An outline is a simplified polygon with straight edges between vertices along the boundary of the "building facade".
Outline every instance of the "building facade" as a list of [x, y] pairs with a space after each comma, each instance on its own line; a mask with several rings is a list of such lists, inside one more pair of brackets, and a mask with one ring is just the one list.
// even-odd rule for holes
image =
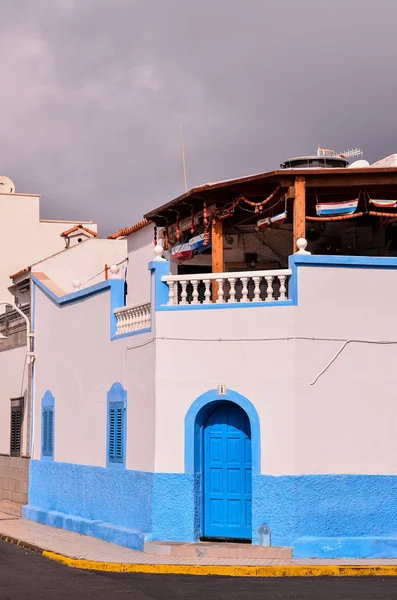
[[77, 233], [75, 222], [44, 220], [40, 219], [40, 196], [36, 194], [27, 194], [15, 193], [14, 186], [3, 185], [0, 194], [1, 226], [0, 247], [1, 256], [0, 267], [0, 376], [1, 386], [0, 415], [0, 510], [18, 515], [28, 499], [28, 479], [31, 442], [31, 416], [30, 412], [32, 381], [32, 368], [27, 352], [27, 327], [31, 317], [30, 284], [30, 265], [52, 254], [62, 252], [70, 239], [78, 243], [90, 238], [96, 238], [97, 223], [78, 224], [77, 228], [81, 235], [73, 237]]
[[[287, 270], [216, 274], [219, 295], [215, 301], [208, 292], [211, 275], [171, 275], [171, 264], [160, 257], [161, 247], [157, 246], [156, 257], [135, 285], [149, 293], [127, 307], [123, 279], [116, 278], [58, 297], [43, 279], [33, 276], [34, 294], [35, 363], [29, 501], [23, 513], [27, 518], [143, 550], [146, 540], [193, 541], [203, 538], [246, 539], [258, 545], [263, 527], [270, 529], [272, 546], [290, 546], [295, 557], [395, 557], [397, 553], [397, 487], [396, 440], [393, 427], [396, 412], [393, 367], [397, 356], [397, 333], [393, 324], [393, 291], [397, 283], [396, 258], [315, 256], [306, 253], [302, 242], [300, 252], [291, 256]], [[239, 302], [233, 301], [234, 278], [246, 279]], [[257, 290], [251, 300], [244, 287]], [[204, 285], [202, 298], [193, 292]]]

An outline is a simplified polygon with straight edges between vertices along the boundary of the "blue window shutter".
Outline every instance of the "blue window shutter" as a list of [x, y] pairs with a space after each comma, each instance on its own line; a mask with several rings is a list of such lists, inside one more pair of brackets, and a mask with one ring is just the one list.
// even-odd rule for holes
[[48, 455], [48, 410], [44, 408], [43, 413], [43, 421], [42, 442], [42, 451], [43, 455]]
[[52, 407], [45, 407], [43, 410], [43, 421], [42, 444], [42, 454], [45, 456], [53, 456], [53, 442], [54, 420], [54, 412]]
[[126, 427], [127, 393], [119, 382], [115, 382], [107, 393], [107, 409], [108, 413], [107, 426], [107, 439], [106, 462], [108, 467], [123, 469], [126, 463]]
[[53, 414], [54, 414], [52, 409], [49, 409], [47, 415], [48, 413], [48, 443], [47, 448], [49, 457], [50, 456], [52, 456], [53, 452], [53, 431], [54, 423]]
[[54, 415], [55, 399], [51, 392], [48, 389], [42, 398], [42, 458], [49, 460], [53, 460], [54, 456], [54, 430], [55, 424]]
[[115, 410], [112, 404], [109, 408], [109, 459], [114, 462], [115, 456]]
[[124, 414], [125, 410], [123, 402], [111, 402], [109, 405], [109, 461], [115, 463], [123, 463], [124, 457]]

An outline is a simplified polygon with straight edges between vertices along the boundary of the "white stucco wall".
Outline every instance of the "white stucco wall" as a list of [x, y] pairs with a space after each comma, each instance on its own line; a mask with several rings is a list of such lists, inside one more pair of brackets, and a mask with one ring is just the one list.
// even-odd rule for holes
[[147, 302], [150, 297], [150, 275], [148, 269], [149, 262], [153, 260], [154, 256], [153, 249], [154, 225], [150, 224], [139, 231], [130, 235], [127, 239], [128, 257], [127, 280], [128, 291], [127, 300], [127, 305], [132, 305]]
[[[299, 306], [277, 306], [157, 312], [154, 327], [156, 342], [149, 333], [109, 342], [109, 292], [60, 309], [38, 289], [36, 301], [36, 318], [35, 457], [40, 458], [41, 398], [48, 388], [56, 398], [55, 460], [105, 466], [106, 462], [106, 394], [115, 380], [123, 383], [128, 394], [127, 468], [163, 472], [184, 472], [184, 420], [189, 407], [202, 394], [222, 384], [246, 397], [254, 404], [261, 420], [261, 451], [262, 473], [275, 475], [333, 473], [397, 473], [397, 439], [394, 433], [397, 410], [394, 373], [397, 356], [397, 344], [369, 344], [370, 341], [397, 341], [393, 292], [397, 285], [397, 271], [384, 269], [330, 268], [310, 266], [298, 269]], [[360, 340], [349, 344], [315, 384], [310, 385], [341, 348], [344, 340]]]
[[[27, 398], [28, 370], [26, 360], [26, 347], [21, 347], [14, 349], [0, 352], [0, 378], [1, 386], [0, 409], [0, 454], [10, 455], [10, 433], [11, 411], [11, 399], [16, 398], [23, 397]], [[26, 424], [27, 406], [25, 406], [21, 449], [23, 455], [26, 445]]]
[[[119, 263], [127, 258], [127, 243], [125, 239], [113, 240], [92, 238], [65, 250], [36, 264], [32, 269], [32, 273], [39, 272], [43, 272], [67, 293], [73, 292], [73, 281], [77, 279], [81, 282], [82, 288], [90, 286], [105, 279], [104, 271], [105, 263], [109, 266]], [[121, 269], [125, 268], [126, 262], [119, 267]]]
[[106, 466], [107, 394], [114, 382], [121, 382], [127, 391], [127, 428], [126, 465], [127, 469], [152, 470], [154, 463], [154, 347], [151, 343], [138, 349], [132, 346], [150, 340], [150, 334], [139, 335], [139, 342], [133, 337], [110, 342], [110, 293], [106, 291], [89, 298], [61, 308], [49, 299], [40, 289], [36, 290], [36, 351], [34, 405], [34, 435], [35, 441], [33, 457], [39, 459], [41, 454], [41, 398], [48, 389], [55, 396], [54, 460], [85, 465]]
[[[20, 194], [0, 194], [0, 213], [1, 217], [0, 234], [0, 294], [3, 299], [13, 299], [7, 287], [11, 284], [9, 277], [12, 274], [64, 248], [64, 241], [60, 234], [74, 225], [74, 222], [54, 221], [40, 221], [39, 208], [40, 197], [36, 195]], [[90, 222], [89, 227], [96, 232], [96, 224]]]
[[[156, 360], [157, 392], [156, 415], [156, 471], [182, 472], [184, 468], [184, 440], [183, 421], [188, 408], [197, 397], [221, 383], [247, 397], [255, 406], [261, 421], [261, 450], [262, 472], [276, 475], [310, 473], [397, 473], [397, 440], [393, 429], [397, 416], [396, 390], [394, 373], [397, 356], [397, 345], [373, 345], [365, 342], [379, 340], [397, 341], [397, 326], [394, 321], [394, 291], [397, 285], [397, 271], [384, 269], [300, 267], [298, 274], [299, 303], [297, 307], [272, 307], [237, 309], [158, 312], [156, 321], [158, 341]], [[315, 385], [309, 385], [326, 366], [342, 345], [342, 341], [325, 341], [324, 338], [359, 339], [363, 343], [350, 343]], [[249, 341], [255, 338], [294, 337], [300, 336], [316, 339], [281, 341]], [[166, 340], [167, 337], [179, 337], [187, 341]], [[200, 340], [210, 338], [214, 341], [190, 341], [189, 338]], [[248, 341], [217, 341], [230, 338]]]

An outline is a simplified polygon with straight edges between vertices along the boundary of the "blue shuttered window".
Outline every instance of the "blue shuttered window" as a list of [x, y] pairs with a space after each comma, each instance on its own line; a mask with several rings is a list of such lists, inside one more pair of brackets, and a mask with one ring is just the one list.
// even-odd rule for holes
[[126, 393], [120, 383], [115, 383], [108, 393], [108, 420], [107, 443], [107, 465], [110, 467], [125, 468], [126, 426]]
[[109, 462], [123, 463], [124, 457], [123, 447], [124, 445], [124, 416], [125, 408], [123, 402], [111, 402], [109, 406]]
[[54, 455], [54, 397], [48, 390], [42, 399], [42, 458], [52, 460]]
[[53, 418], [54, 412], [52, 407], [45, 407], [43, 410], [43, 428], [42, 451], [43, 456], [53, 456], [53, 426], [54, 420]]

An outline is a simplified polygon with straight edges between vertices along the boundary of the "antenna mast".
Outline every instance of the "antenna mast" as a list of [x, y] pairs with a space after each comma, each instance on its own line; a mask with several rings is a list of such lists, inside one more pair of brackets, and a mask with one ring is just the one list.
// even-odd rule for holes
[[185, 191], [187, 194], [188, 189], [187, 186], [186, 167], [185, 161], [184, 144], [182, 126], [182, 124], [180, 124], [181, 148], [182, 150], [183, 172], [184, 172], [184, 179]]

